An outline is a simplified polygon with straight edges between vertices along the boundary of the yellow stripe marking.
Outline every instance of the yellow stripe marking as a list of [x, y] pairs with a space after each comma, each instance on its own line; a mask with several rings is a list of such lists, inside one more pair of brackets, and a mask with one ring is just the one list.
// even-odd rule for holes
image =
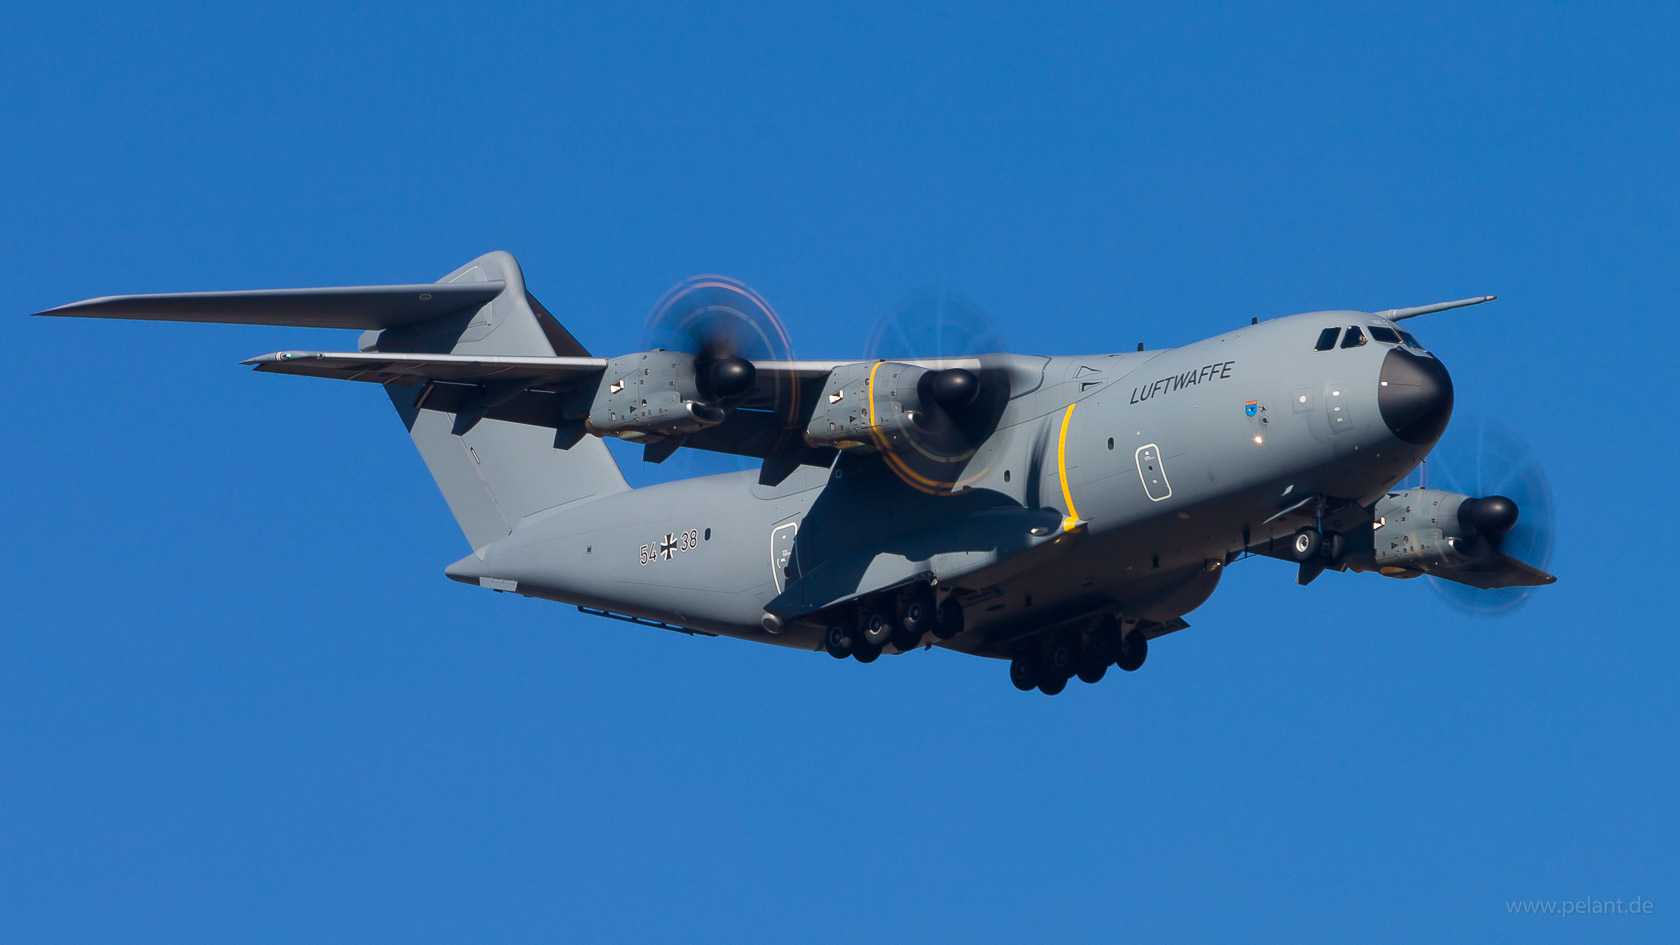
[[883, 361], [877, 361], [871, 368], [866, 381], [865, 395], [868, 406], [868, 420], [871, 433], [877, 440], [877, 445], [885, 451], [885, 444], [880, 442], [880, 437], [876, 425], [876, 414], [873, 393], [875, 375]]
[[1067, 514], [1063, 522], [1063, 531], [1073, 531], [1082, 523], [1074, 504], [1068, 478], [1066, 459], [1066, 446], [1071, 417], [1076, 405], [1070, 404], [1067, 408], [1061, 426], [1058, 445], [1058, 462], [1060, 481], [1063, 497], [1067, 507]]
[[889, 436], [878, 428], [873, 389], [877, 370], [886, 362], [877, 360], [871, 368], [866, 380], [865, 395], [868, 405], [867, 415], [871, 436], [884, 462], [907, 483], [918, 490], [932, 494], [942, 494], [956, 489], [959, 481], [943, 481], [930, 478], [916, 471], [906, 461], [893, 452]]

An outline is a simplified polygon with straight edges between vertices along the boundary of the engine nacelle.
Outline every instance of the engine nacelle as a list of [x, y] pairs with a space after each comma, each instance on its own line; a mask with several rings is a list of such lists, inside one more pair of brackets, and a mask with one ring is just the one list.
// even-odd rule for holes
[[881, 361], [844, 365], [832, 371], [804, 433], [807, 444], [865, 451], [899, 452], [910, 446], [910, 436], [925, 437], [942, 428], [939, 411], [959, 410], [974, 402], [979, 392], [979, 380], [973, 372], [962, 368], [934, 369], [899, 362]]
[[702, 392], [694, 355], [657, 350], [610, 358], [588, 415], [586, 426], [592, 434], [635, 440], [686, 434], [723, 422], [728, 412], [709, 400]]
[[1409, 578], [1428, 570], [1462, 566], [1475, 560], [1482, 543], [1469, 512], [1474, 508], [1465, 504], [1480, 501], [1458, 493], [1418, 488], [1389, 493], [1374, 505], [1373, 546], [1369, 566], [1388, 576]]

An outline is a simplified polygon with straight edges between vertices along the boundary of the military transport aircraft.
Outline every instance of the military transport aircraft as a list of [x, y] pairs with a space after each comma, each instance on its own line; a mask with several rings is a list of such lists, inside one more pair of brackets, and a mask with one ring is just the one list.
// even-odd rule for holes
[[[1055, 695], [1074, 677], [1096, 683], [1111, 665], [1138, 670], [1153, 639], [1184, 628], [1233, 560], [1254, 554], [1292, 561], [1303, 586], [1327, 570], [1434, 578], [1477, 589], [1543, 586], [1556, 578], [1514, 553], [1551, 543], [1518, 540], [1519, 507], [1510, 497], [1395, 487], [1425, 459], [1451, 418], [1455, 395], [1447, 369], [1400, 323], [1412, 317], [1486, 301], [1490, 296], [1387, 312], [1325, 311], [1261, 321], [1180, 348], [1064, 357], [995, 353], [902, 360], [814, 361], [788, 358], [785, 332], [762, 297], [729, 279], [695, 278], [655, 307], [667, 342], [614, 358], [595, 357], [528, 292], [515, 258], [497, 251], [474, 260], [434, 284], [107, 297], [65, 305], [43, 315], [362, 329], [357, 351], [282, 351], [245, 361], [259, 371], [372, 382], [388, 393], [473, 550], [444, 570], [459, 582], [576, 605], [582, 612], [675, 630], [767, 642], [862, 661], [931, 646], [1008, 660], [1014, 685]], [[756, 468], [631, 489], [601, 438], [638, 442], [653, 463], [686, 448], [757, 459]]]

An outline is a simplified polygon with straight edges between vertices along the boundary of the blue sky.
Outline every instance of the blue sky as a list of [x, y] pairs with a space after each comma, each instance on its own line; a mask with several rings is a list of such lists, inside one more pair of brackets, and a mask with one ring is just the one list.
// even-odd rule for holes
[[[1647, 4], [942, 7], [636, 6], [531, 9], [406, 3], [271, 8], [54, 4], [11, 9], [0, 45], [0, 253], [12, 261], [0, 296], [12, 445], [0, 475], [5, 541], [0, 581], [0, 941], [952, 940], [1674, 940], [1680, 913], [1675, 589], [1665, 543], [1674, 478], [1680, 17]], [[284, 347], [348, 347], [327, 332], [25, 319], [26, 312], [110, 293], [425, 281], [498, 247], [520, 257], [533, 292], [595, 352], [629, 351], [654, 300], [686, 275], [719, 271], [751, 283], [777, 306], [806, 357], [857, 354], [875, 317], [921, 286], [947, 287], [985, 307], [1016, 350], [1053, 354], [1185, 343], [1260, 318], [1327, 307], [1385, 308], [1493, 292], [1498, 303], [1414, 323], [1454, 371], [1461, 413], [1502, 419], [1544, 455], [1558, 503], [1558, 585], [1501, 622], [1461, 617], [1421, 584], [1334, 573], [1303, 590], [1280, 562], [1246, 561], [1141, 671], [1049, 699], [1009, 687], [1004, 664], [935, 651], [871, 664], [636, 628], [447, 582], [441, 569], [467, 549], [400, 425], [377, 391], [247, 373], [239, 359]], [[1651, 900], [1650, 916], [1510, 917], [1507, 901]]]

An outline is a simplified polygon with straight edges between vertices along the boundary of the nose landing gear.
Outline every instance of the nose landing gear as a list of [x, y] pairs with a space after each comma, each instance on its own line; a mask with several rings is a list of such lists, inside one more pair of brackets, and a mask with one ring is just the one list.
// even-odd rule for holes
[[1306, 526], [1297, 531], [1290, 544], [1290, 556], [1300, 564], [1297, 577], [1297, 584], [1303, 586], [1309, 584], [1327, 569], [1339, 569], [1345, 560], [1347, 545], [1345, 537], [1337, 532], [1324, 533], [1314, 526]]

